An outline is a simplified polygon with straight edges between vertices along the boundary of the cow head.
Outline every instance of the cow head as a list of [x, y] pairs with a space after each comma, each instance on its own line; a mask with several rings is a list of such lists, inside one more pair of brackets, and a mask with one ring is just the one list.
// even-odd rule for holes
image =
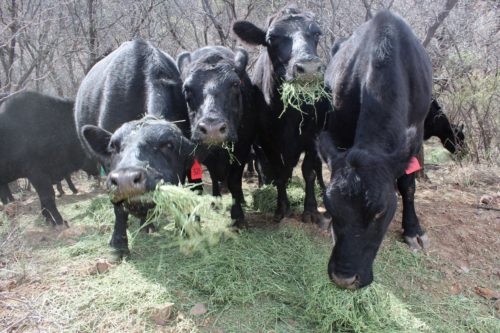
[[434, 97], [430, 106], [429, 115], [434, 116], [433, 123], [433, 131], [440, 139], [444, 147], [451, 153], [459, 157], [463, 157], [466, 153], [466, 148], [464, 130], [464, 125], [451, 124], [443, 111], [441, 106]]
[[275, 74], [281, 80], [309, 80], [321, 76], [324, 69], [324, 65], [317, 54], [317, 47], [321, 34], [321, 30], [312, 13], [308, 12], [304, 12], [293, 6], [288, 6], [283, 9], [268, 19], [268, 25], [267, 30], [263, 30], [248, 21], [239, 21], [234, 23], [233, 30], [237, 36], [245, 42], [254, 45], [261, 45], [265, 46]]
[[125, 123], [113, 133], [92, 125], [87, 125], [82, 128], [82, 136], [91, 151], [109, 171], [106, 184], [111, 191], [111, 201], [117, 205], [125, 201], [133, 202], [135, 197], [154, 189], [159, 181], [162, 180], [168, 183], [176, 184], [183, 180], [185, 172], [192, 162], [191, 154], [194, 148], [191, 142], [185, 138], [175, 124], [149, 116], [142, 119]]
[[220, 47], [208, 47], [196, 51], [192, 54], [186, 52], [178, 55], [177, 62], [183, 81], [183, 91], [189, 110], [192, 138], [193, 142], [198, 143], [219, 145], [226, 141], [237, 142], [237, 132], [243, 112], [244, 104], [243, 97], [244, 89], [250, 89], [244, 85], [250, 85], [246, 71], [248, 56], [245, 50], [239, 49], [234, 53], [228, 49]]
[[394, 186], [394, 169], [404, 170], [404, 163], [391, 164], [389, 158], [374, 155], [364, 150], [354, 148], [341, 152], [336, 149], [333, 142], [328, 133], [324, 132], [320, 136], [318, 142], [318, 149], [322, 158], [328, 165], [331, 172], [331, 179], [324, 195], [324, 204], [332, 218], [336, 241], [328, 266], [328, 274], [335, 284], [345, 288], [353, 289], [369, 285], [373, 280], [373, 262], [390, 222], [394, 216], [397, 205], [397, 199]]

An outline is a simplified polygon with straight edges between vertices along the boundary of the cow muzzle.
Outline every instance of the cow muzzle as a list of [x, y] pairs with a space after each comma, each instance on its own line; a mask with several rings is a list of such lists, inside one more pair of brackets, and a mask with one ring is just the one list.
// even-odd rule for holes
[[301, 59], [295, 62], [292, 67], [292, 73], [293, 79], [307, 81], [314, 80], [320, 78], [323, 74], [325, 67], [321, 60], [318, 58], [312, 58], [310, 59]]
[[143, 194], [147, 192], [147, 176], [146, 171], [140, 168], [126, 168], [114, 170], [110, 173], [107, 180], [107, 185], [110, 192], [110, 198], [113, 203], [118, 203], [131, 197]]
[[342, 288], [349, 289], [356, 289], [360, 287], [359, 280], [359, 275], [355, 274], [354, 276], [347, 277], [343, 277], [338, 275], [331, 271], [330, 276], [331, 280], [338, 286]]
[[196, 128], [194, 140], [206, 144], [221, 144], [228, 139], [229, 130], [227, 122], [221, 121], [201, 120], [198, 124]]

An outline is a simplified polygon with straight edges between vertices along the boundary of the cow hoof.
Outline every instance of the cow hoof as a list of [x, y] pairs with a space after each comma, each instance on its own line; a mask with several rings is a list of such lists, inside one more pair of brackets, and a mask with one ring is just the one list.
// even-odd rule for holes
[[115, 248], [113, 247], [110, 252], [110, 263], [118, 263], [122, 261], [122, 259], [126, 258], [130, 256], [130, 252], [128, 248]]
[[305, 223], [310, 223], [317, 224], [320, 228], [322, 230], [328, 230], [331, 220], [331, 218], [329, 218], [323, 214], [319, 212], [313, 212], [305, 211], [302, 216], [302, 221]]
[[69, 225], [67, 221], [61, 221], [63, 222], [59, 224], [55, 224], [54, 227], [57, 231], [62, 231], [69, 228]]
[[233, 226], [239, 230], [244, 229], [248, 229], [249, 227], [248, 222], [243, 218], [239, 219], [236, 219], [234, 222]]
[[157, 231], [155, 226], [153, 225], [155, 224], [149, 223], [151, 224], [141, 226], [140, 232], [147, 234], [151, 234]]
[[422, 235], [417, 235], [413, 237], [404, 236], [405, 241], [413, 252], [416, 252], [422, 250], [425, 252], [429, 247], [430, 243], [429, 239], [426, 233]]

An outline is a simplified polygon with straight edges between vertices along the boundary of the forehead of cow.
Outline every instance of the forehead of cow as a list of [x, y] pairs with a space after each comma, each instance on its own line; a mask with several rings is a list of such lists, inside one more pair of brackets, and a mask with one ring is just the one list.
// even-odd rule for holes
[[236, 72], [236, 65], [233, 60], [216, 53], [212, 53], [202, 57], [194, 61], [190, 65], [189, 72], [189, 76], [192, 82], [195, 82], [199, 80], [203, 80], [205, 78], [211, 78], [215, 76], [219, 79], [224, 80], [234, 80], [239, 78]]
[[279, 24], [282, 23], [285, 25], [294, 22], [308, 22], [315, 21], [315, 16], [313, 13], [300, 11], [298, 8], [292, 7], [288, 7], [283, 9], [272, 16], [268, 18], [268, 27], [270, 28]]
[[165, 136], [165, 135], [174, 137], [179, 136], [183, 136], [180, 130], [175, 124], [162, 119], [158, 119], [148, 116], [144, 118], [139, 120], [129, 122], [123, 125], [112, 135], [116, 138], [126, 138], [132, 140], [136, 140], [140, 137], [146, 139], [155, 138], [159, 139]]

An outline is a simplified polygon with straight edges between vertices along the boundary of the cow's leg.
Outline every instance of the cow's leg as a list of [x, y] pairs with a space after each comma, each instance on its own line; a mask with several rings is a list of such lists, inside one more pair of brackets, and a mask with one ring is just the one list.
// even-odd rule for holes
[[255, 153], [251, 152], [249, 155], [247, 165], [247, 169], [245, 173], [244, 174], [245, 178], [251, 178], [254, 176], [255, 172], [254, 161], [255, 163]]
[[318, 154], [315, 154], [315, 170], [318, 182], [319, 185], [322, 193], [322, 195], [324, 195], [326, 187], [323, 177], [323, 166], [322, 161]]
[[115, 219], [115, 223], [113, 232], [112, 237], [109, 244], [114, 250], [114, 255], [119, 259], [130, 254], [128, 247], [127, 228], [128, 214], [121, 205], [116, 205], [115, 203], [114, 207]]
[[211, 166], [207, 166], [212, 183], [212, 195], [215, 196], [221, 196], [219, 180], [216, 175], [214, 171]]
[[56, 226], [61, 225], [67, 225], [58, 211], [56, 207], [55, 200], [55, 194], [52, 186], [50, 177], [46, 175], [42, 174], [37, 174], [30, 177], [29, 180], [33, 185], [39, 197], [40, 202], [41, 206], [42, 214], [50, 224], [51, 223]]
[[303, 222], [308, 223], [314, 223], [318, 224], [321, 228], [325, 229], [329, 226], [326, 220], [320, 212], [318, 212], [317, 206], [317, 202], [315, 194], [315, 182], [316, 176], [315, 171], [317, 168], [317, 155], [314, 150], [312, 151], [307, 151], [304, 158], [302, 165], [302, 171], [303, 177], [305, 181], [305, 189], [304, 210], [302, 218]]
[[58, 194], [56, 195], [59, 197], [63, 196], [65, 193], [62, 187], [62, 186], [61, 182], [56, 182], [56, 186]]
[[275, 182], [277, 189], [277, 207], [274, 216], [274, 220], [278, 222], [282, 219], [291, 215], [290, 203], [289, 202], [286, 190], [287, 185], [292, 175], [293, 168], [286, 166], [281, 170], [281, 173], [275, 173], [278, 175], [275, 180]]
[[155, 225], [151, 222], [147, 223], [147, 221], [146, 217], [141, 217], [140, 219], [140, 223], [141, 231], [148, 234], [152, 233], [156, 231]]
[[78, 191], [74, 185], [71, 179], [71, 176], [69, 175], [65, 177], [66, 183], [67, 181], [68, 186], [72, 192], [73, 194], [77, 194], [78, 192]]
[[240, 228], [248, 226], [244, 218], [244, 212], [241, 206], [245, 203], [242, 188], [242, 180], [244, 168], [244, 163], [239, 164], [239, 163], [234, 162], [229, 171], [228, 182], [228, 188], [231, 193], [233, 201], [231, 208], [231, 217], [234, 222], [235, 226]]
[[401, 176], [397, 181], [398, 189], [402, 197], [403, 205], [403, 219], [402, 217], [403, 235], [406, 243], [414, 250], [427, 249], [429, 245], [429, 241], [428, 237], [422, 229], [415, 211], [414, 202], [414, 196], [416, 187], [415, 180], [415, 173]]

